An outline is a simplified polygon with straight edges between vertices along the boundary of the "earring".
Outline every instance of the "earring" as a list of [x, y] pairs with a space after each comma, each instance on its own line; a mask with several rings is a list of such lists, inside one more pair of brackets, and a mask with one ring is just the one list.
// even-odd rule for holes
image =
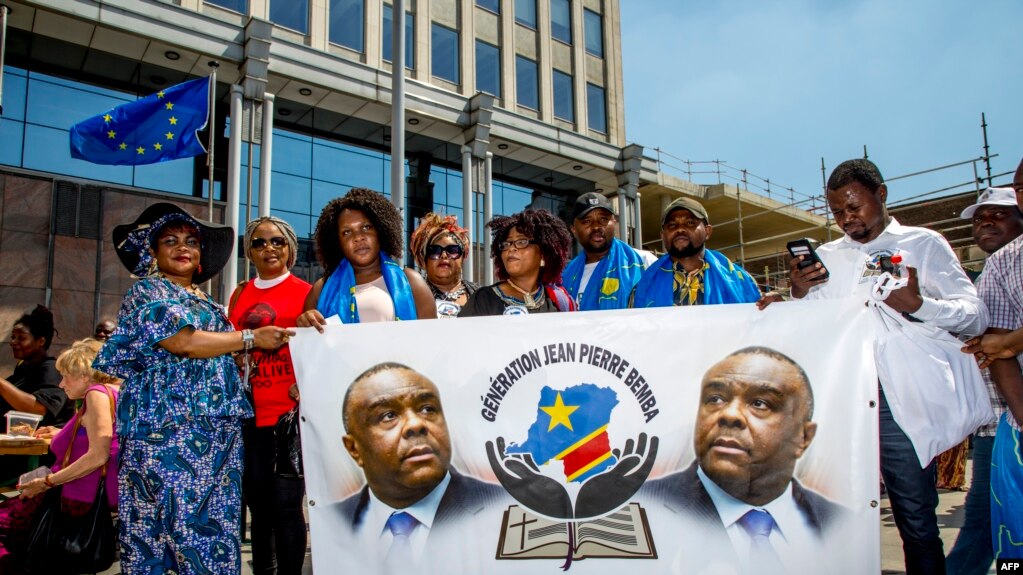
[[147, 267], [146, 274], [148, 276], [153, 276], [157, 275], [159, 271], [158, 268], [157, 263], [155, 259], [151, 259]]
[[197, 268], [197, 273], [200, 274], [202, 273], [202, 267], [201, 263], [200, 263]]
[[543, 267], [545, 266], [545, 260], [541, 259], [540, 266]]

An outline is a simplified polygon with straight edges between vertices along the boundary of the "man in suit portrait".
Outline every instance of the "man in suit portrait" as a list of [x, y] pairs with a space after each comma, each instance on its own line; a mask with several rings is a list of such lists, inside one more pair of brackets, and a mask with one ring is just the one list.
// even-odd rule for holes
[[348, 388], [343, 401], [344, 447], [365, 475], [366, 485], [356, 493], [332, 506], [341, 522], [353, 530], [359, 543], [376, 549], [384, 563], [404, 564], [421, 557], [429, 539], [431, 552], [440, 537], [463, 531], [466, 525], [459, 525], [459, 520], [477, 513], [504, 493], [500, 487], [460, 474], [451, 465], [452, 448], [439, 391], [433, 382], [408, 366], [389, 362], [375, 365], [358, 376]]
[[817, 424], [813, 421], [814, 395], [805, 371], [790, 357], [767, 347], [747, 347], [732, 353], [711, 367], [704, 375], [694, 431], [695, 462], [687, 469], [646, 483], [642, 493], [663, 505], [686, 525], [698, 527], [699, 549], [695, 556], [682, 558], [688, 568], [699, 562], [735, 561], [740, 572], [772, 573], [803, 572], [819, 552], [824, 532], [844, 513], [843, 508], [800, 484], [793, 476], [795, 465], [816, 436]]

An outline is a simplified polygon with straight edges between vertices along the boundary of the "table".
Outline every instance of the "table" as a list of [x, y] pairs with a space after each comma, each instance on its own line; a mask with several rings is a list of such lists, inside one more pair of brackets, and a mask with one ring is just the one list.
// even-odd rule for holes
[[[47, 439], [34, 438], [30, 439], [12, 439], [4, 435], [0, 439], [0, 456], [7, 455], [17, 455], [28, 456], [27, 462], [24, 471], [28, 471], [34, 469], [39, 466], [39, 456], [48, 454], [50, 441]], [[4, 477], [0, 477], [0, 487], [11, 486], [15, 485], [21, 473], [11, 478]]]

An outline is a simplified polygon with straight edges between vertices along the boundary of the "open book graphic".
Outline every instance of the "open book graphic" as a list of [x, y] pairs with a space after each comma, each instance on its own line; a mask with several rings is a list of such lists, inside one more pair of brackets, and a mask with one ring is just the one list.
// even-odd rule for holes
[[574, 544], [571, 553], [573, 560], [602, 557], [613, 558], [656, 559], [657, 555], [645, 513], [638, 503], [630, 503], [610, 515], [597, 519], [574, 522], [557, 522], [537, 517], [516, 505], [511, 506], [505, 511], [496, 559], [542, 559], [546, 558], [563, 559], [569, 555], [570, 546]]

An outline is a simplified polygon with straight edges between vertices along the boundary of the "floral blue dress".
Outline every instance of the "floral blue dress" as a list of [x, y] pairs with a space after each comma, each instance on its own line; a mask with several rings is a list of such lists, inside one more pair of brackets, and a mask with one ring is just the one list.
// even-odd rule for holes
[[119, 473], [121, 568], [126, 575], [141, 573], [239, 573], [242, 457], [241, 421], [253, 412], [241, 388], [238, 371], [230, 355], [204, 359], [180, 358], [157, 344], [188, 326], [200, 331], [225, 332], [233, 329], [222, 306], [193, 294], [167, 279], [152, 277], [139, 280], [125, 295], [118, 317], [118, 327], [93, 363], [94, 368], [124, 378], [117, 407], [117, 429], [121, 442]]

